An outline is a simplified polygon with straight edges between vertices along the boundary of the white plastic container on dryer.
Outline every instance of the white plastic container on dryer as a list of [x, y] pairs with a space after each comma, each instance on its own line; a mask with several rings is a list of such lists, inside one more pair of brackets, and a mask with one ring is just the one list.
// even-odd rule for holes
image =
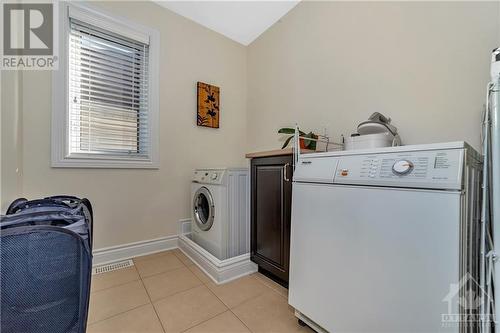
[[401, 145], [400, 141], [399, 136], [394, 137], [391, 133], [387, 132], [385, 133], [368, 134], [366, 135], [352, 136], [345, 139], [344, 148], [346, 150], [351, 150], [368, 149], [388, 147]]
[[356, 133], [345, 139], [344, 148], [346, 150], [351, 150], [370, 149], [397, 146], [401, 146], [401, 140], [396, 127], [391, 124], [391, 119], [377, 112], [375, 112], [370, 116], [368, 120], [363, 122], [358, 125]]

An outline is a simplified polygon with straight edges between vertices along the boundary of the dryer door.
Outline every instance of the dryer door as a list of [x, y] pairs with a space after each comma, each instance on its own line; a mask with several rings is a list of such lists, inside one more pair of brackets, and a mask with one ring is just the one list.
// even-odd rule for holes
[[200, 187], [196, 192], [193, 199], [193, 212], [195, 222], [200, 229], [204, 231], [209, 230], [212, 226], [214, 221], [215, 209], [213, 198], [209, 190], [205, 187]]

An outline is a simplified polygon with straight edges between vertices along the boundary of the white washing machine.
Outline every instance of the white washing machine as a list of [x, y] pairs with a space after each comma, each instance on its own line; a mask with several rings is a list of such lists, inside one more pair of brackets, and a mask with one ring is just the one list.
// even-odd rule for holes
[[192, 240], [216, 257], [221, 260], [248, 253], [250, 248], [249, 189], [249, 170], [242, 168], [226, 168], [222, 169], [195, 169], [191, 186], [192, 194]]

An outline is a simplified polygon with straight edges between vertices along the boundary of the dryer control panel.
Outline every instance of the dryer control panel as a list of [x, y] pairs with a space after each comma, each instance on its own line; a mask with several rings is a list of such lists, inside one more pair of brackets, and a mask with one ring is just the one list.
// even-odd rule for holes
[[334, 183], [347, 184], [363, 184], [397, 187], [435, 188], [440, 189], [461, 189], [462, 183], [462, 171], [464, 160], [464, 150], [460, 149], [419, 151], [387, 153], [368, 155], [353, 155], [340, 157], [338, 167], [334, 179]]
[[226, 171], [225, 169], [196, 169], [194, 172], [192, 181], [198, 183], [209, 184], [222, 185], [224, 181], [224, 178]]
[[350, 151], [340, 152], [327, 155], [304, 154], [297, 163], [294, 175], [294, 181], [302, 182], [378, 186], [431, 189], [462, 190], [462, 178], [465, 161], [465, 148], [445, 149], [413, 150], [405, 151], [399, 148], [392, 152], [357, 153]]

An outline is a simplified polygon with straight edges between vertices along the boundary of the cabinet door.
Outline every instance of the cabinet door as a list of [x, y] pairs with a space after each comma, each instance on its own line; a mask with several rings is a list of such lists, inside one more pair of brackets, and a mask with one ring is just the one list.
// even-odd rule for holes
[[292, 156], [275, 157], [256, 158], [252, 160], [252, 208], [251, 251], [252, 260], [262, 268], [288, 283], [289, 265], [290, 231], [292, 176]]

